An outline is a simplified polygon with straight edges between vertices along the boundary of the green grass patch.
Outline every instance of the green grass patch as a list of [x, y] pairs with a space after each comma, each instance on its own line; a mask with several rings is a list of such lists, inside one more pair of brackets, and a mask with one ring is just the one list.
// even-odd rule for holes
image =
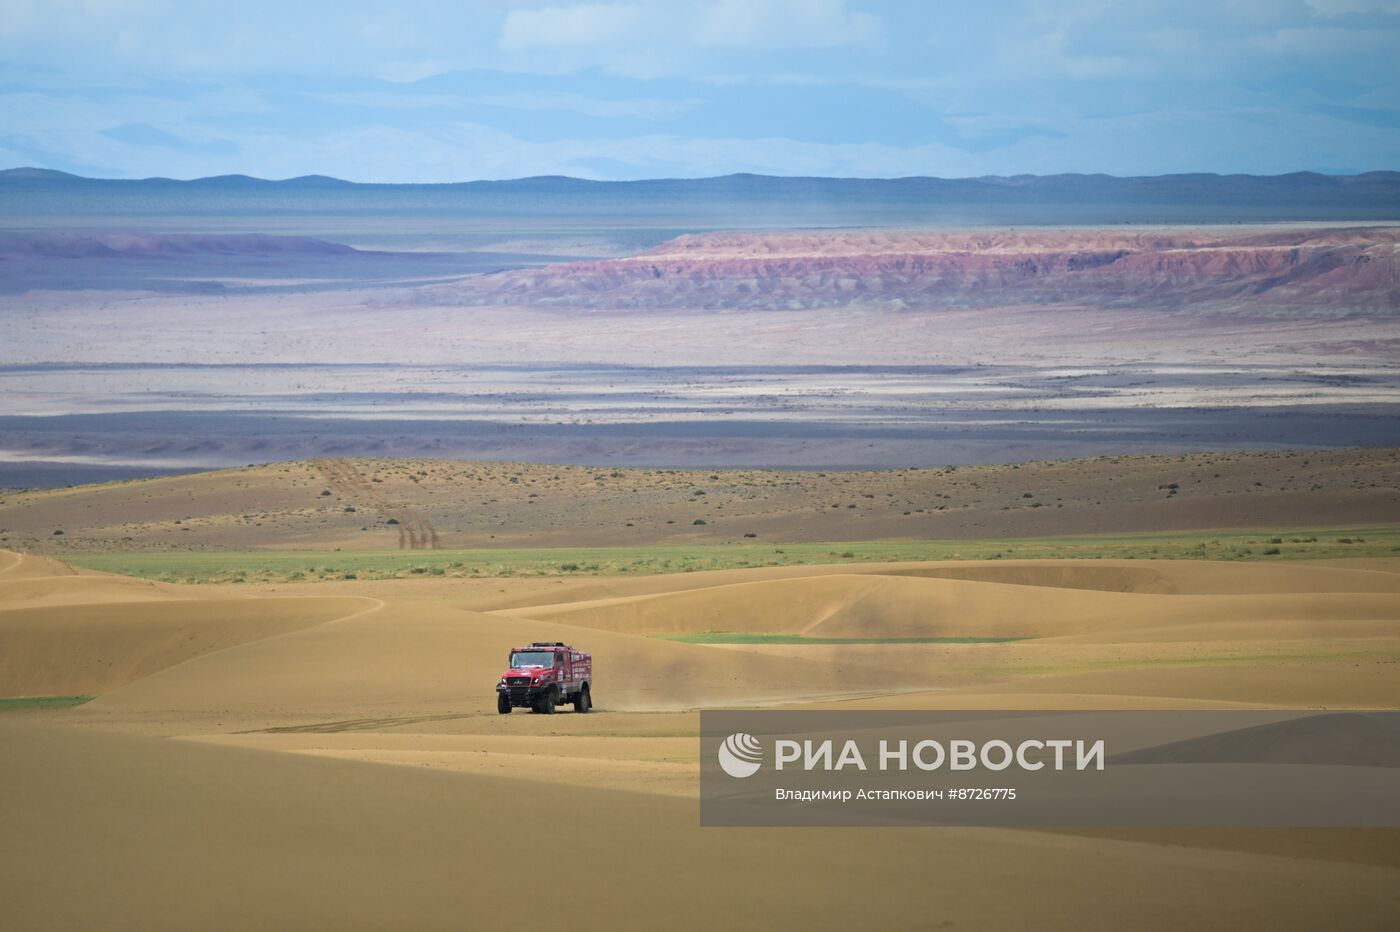
[[923, 637], [810, 637], [798, 634], [743, 632], [708, 631], [687, 634], [659, 636], [659, 639], [691, 644], [791, 644], [798, 645], [851, 644], [972, 644], [1003, 643], [1030, 639], [1026, 637], [933, 636]]
[[0, 713], [7, 712], [36, 711], [54, 709], [63, 709], [78, 706], [93, 700], [96, 696], [44, 696], [42, 697], [28, 697], [0, 698]]
[[1392, 557], [1400, 555], [1400, 524], [1362, 527], [1149, 533], [976, 540], [889, 540], [856, 542], [756, 543], [750, 541], [707, 544], [619, 547], [381, 551], [243, 551], [74, 553], [60, 555], [77, 566], [178, 583], [223, 583], [314, 582], [323, 580], [413, 578], [425, 576], [492, 578], [530, 576], [557, 577], [642, 575], [771, 566], [960, 560], [1046, 559], [1186, 559], [1228, 561], [1315, 560], [1348, 557]]

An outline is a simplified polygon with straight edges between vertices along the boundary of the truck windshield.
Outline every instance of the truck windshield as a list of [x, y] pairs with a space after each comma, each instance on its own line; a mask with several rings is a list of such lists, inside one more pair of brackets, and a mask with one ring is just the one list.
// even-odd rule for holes
[[554, 667], [554, 653], [545, 651], [518, 651], [512, 653], [510, 660], [510, 668], [519, 669], [529, 667]]

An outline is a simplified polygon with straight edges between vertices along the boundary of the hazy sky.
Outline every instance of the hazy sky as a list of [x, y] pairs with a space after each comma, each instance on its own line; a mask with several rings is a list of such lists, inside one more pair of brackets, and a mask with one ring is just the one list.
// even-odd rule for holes
[[1400, 170], [1400, 0], [1271, 0], [886, 2], [851, 0], [695, 0], [573, 3], [314, 0], [0, 0], [0, 167], [35, 165], [110, 177], [197, 176], [238, 172], [273, 178], [318, 173], [365, 181], [447, 181], [557, 173], [600, 178], [716, 175], [731, 172], [872, 176], [1106, 172], [1116, 174]]

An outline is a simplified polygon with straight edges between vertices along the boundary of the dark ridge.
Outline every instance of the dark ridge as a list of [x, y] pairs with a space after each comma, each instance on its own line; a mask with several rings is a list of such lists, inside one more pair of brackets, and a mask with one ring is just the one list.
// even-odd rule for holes
[[1124, 194], [1131, 192], [1276, 192], [1291, 190], [1340, 193], [1366, 190], [1400, 197], [1400, 171], [1375, 171], [1352, 175], [1327, 175], [1308, 171], [1269, 176], [1238, 174], [1190, 173], [1149, 176], [1121, 176], [1071, 173], [1048, 175], [985, 176], [962, 178], [924, 176], [873, 178], [802, 176], [774, 176], [744, 173], [702, 178], [665, 178], [621, 181], [602, 181], [559, 175], [443, 183], [357, 183], [319, 174], [276, 180], [233, 174], [184, 180], [158, 177], [139, 179], [90, 178], [44, 168], [23, 167], [0, 170], [0, 184], [111, 185], [130, 187], [278, 188], [321, 187], [406, 190], [427, 189], [517, 189], [562, 188], [603, 192], [632, 191], [711, 192], [725, 190], [791, 194], [818, 191], [861, 193], [905, 191], [1012, 194], [1016, 192]]
[[1274, 176], [1195, 174], [1131, 177], [1090, 174], [1028, 175], [951, 179], [923, 176], [883, 179], [768, 176], [742, 173], [710, 178], [602, 181], [556, 176], [434, 184], [362, 184], [316, 175], [271, 181], [238, 174], [196, 179], [92, 179], [36, 168], [0, 170], [0, 223], [12, 217], [22, 225], [138, 215], [153, 218], [272, 216], [404, 216], [575, 222], [586, 226], [626, 218], [646, 226], [694, 229], [774, 227], [1171, 224], [1314, 221], [1400, 221], [1400, 172], [1379, 171], [1356, 175], [1325, 175], [1308, 171]]

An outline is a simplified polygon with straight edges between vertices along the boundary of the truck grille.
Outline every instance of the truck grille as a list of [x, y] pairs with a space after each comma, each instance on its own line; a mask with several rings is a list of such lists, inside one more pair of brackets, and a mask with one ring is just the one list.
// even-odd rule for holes
[[507, 677], [507, 686], [528, 686], [530, 682], [529, 677]]

